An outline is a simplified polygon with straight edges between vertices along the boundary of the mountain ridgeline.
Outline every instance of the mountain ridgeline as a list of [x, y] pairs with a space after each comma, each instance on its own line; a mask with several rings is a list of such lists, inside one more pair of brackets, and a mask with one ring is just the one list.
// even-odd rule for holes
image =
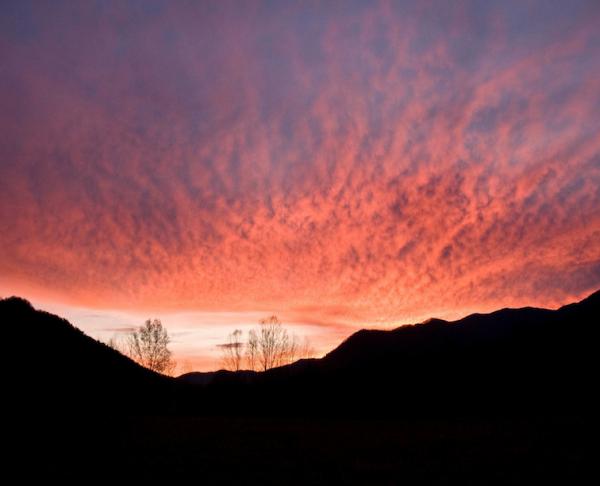
[[27, 393], [28, 403], [72, 410], [101, 408], [105, 412], [125, 410], [129, 413], [242, 414], [276, 415], [295, 414], [309, 415], [370, 414], [449, 414], [585, 412], [593, 407], [597, 326], [600, 321], [600, 295], [599, 291], [582, 301], [553, 310], [531, 308], [504, 309], [488, 314], [474, 314], [454, 322], [433, 319], [421, 324], [405, 326], [389, 331], [363, 330], [352, 335], [337, 348], [321, 359], [304, 360], [262, 373], [248, 372], [189, 373], [174, 380], [146, 370], [107, 346], [89, 337], [59, 317], [33, 309], [28, 302], [14, 297], [0, 301], [0, 313], [9, 331], [11, 342], [20, 347], [24, 365], [17, 367], [14, 378]]
[[15, 366], [10, 375], [14, 383], [17, 410], [34, 412], [85, 413], [98, 409], [108, 413], [132, 412], [145, 404], [149, 411], [157, 412], [168, 408], [172, 395], [172, 380], [146, 369], [105, 344], [86, 335], [66, 320], [52, 314], [34, 309], [28, 301], [13, 297], [0, 300], [0, 313], [11, 344], [15, 349]]
[[414, 414], [545, 413], [578, 413], [590, 410], [593, 405], [593, 384], [596, 379], [597, 326], [600, 321], [600, 290], [582, 301], [554, 310], [532, 308], [504, 309], [488, 314], [474, 314], [453, 322], [433, 319], [421, 324], [403, 326], [393, 330], [362, 330], [354, 334], [322, 359], [304, 360], [262, 373], [243, 372], [183, 375], [180, 380], [191, 383], [204, 381], [206, 393], [199, 408], [234, 411], [237, 407], [261, 413], [285, 413], [292, 409], [308, 414], [373, 413], [391, 415], [404, 412]]

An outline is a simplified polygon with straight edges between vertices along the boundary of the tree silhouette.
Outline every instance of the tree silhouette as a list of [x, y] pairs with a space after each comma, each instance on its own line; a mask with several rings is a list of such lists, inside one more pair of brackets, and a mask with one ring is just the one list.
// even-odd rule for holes
[[255, 343], [256, 349], [256, 364], [260, 370], [265, 371], [272, 368], [288, 364], [301, 357], [305, 357], [303, 353], [309, 353], [311, 349], [307, 338], [301, 346], [296, 335], [290, 335], [276, 316], [274, 315], [259, 321], [259, 327], [253, 331], [254, 335]]
[[315, 353], [306, 336], [301, 342], [296, 335], [289, 334], [277, 317], [273, 315], [259, 321], [258, 327], [250, 330], [245, 344], [242, 340], [242, 330], [236, 330], [228, 335], [227, 343], [218, 345], [222, 352], [222, 367], [232, 371], [237, 371], [241, 369], [244, 357], [247, 369], [257, 371], [265, 371], [269, 369], [291, 363], [297, 359], [312, 357]]
[[224, 344], [219, 345], [222, 351], [222, 364], [224, 368], [234, 371], [240, 370], [242, 362], [244, 345], [242, 341], [241, 342], [242, 330], [237, 329], [228, 335], [228, 341]]
[[314, 358], [315, 354], [315, 350], [310, 341], [308, 337], [305, 336], [302, 341], [298, 346], [298, 359], [307, 358]]
[[273, 315], [259, 321], [259, 327], [257, 332], [258, 340], [258, 364], [260, 369], [264, 371], [282, 364], [284, 359], [284, 355], [288, 352], [289, 342], [289, 337], [287, 331], [276, 316]]
[[258, 358], [258, 336], [255, 329], [249, 331], [248, 341], [246, 345], [246, 358], [248, 369], [255, 370], [257, 366]]
[[159, 319], [152, 320], [148, 319], [144, 325], [128, 334], [127, 339], [127, 354], [141, 365], [159, 373], [166, 374], [171, 374], [175, 366], [168, 345], [170, 341], [167, 330], [163, 326]]

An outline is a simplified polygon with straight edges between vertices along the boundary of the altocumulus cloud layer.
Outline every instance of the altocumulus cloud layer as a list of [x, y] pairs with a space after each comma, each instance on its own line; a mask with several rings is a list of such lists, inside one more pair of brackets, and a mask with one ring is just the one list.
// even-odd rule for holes
[[596, 2], [323, 2], [34, 2], [2, 2], [0, 37], [0, 286], [4, 293], [31, 293], [90, 307], [218, 311], [277, 311], [296, 321], [334, 326], [401, 322], [433, 314], [450, 316], [507, 305], [558, 305], [598, 288], [600, 281], [600, 5]]

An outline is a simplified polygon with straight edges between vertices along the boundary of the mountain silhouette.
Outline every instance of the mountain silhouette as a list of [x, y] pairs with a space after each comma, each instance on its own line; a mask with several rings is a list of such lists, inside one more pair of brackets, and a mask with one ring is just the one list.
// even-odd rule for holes
[[168, 406], [170, 380], [143, 367], [106, 345], [88, 336], [65, 320], [49, 313], [36, 310], [24, 299], [12, 297], [0, 301], [0, 313], [11, 344], [15, 349], [14, 355], [18, 360], [11, 375], [18, 392], [13, 395], [17, 409], [31, 408], [34, 413], [40, 409], [76, 413], [80, 410], [87, 412], [98, 410], [108, 413], [147, 407], [158, 410]]
[[403, 326], [393, 330], [361, 330], [352, 335], [322, 359], [304, 360], [262, 373], [241, 372], [193, 373], [180, 377], [180, 381], [204, 385], [204, 406], [213, 401], [215, 409], [223, 410], [240, 400], [258, 412], [273, 400], [285, 403], [288, 410], [316, 413], [360, 412], [397, 413], [404, 411], [414, 413], [476, 413], [490, 411], [506, 413], [584, 409], [592, 406], [597, 324], [600, 320], [600, 290], [582, 301], [554, 310], [533, 308], [503, 309], [487, 314], [473, 314], [454, 322], [432, 319], [420, 324]]
[[237, 372], [189, 373], [174, 380], [146, 370], [116, 351], [86, 335], [62, 318], [34, 309], [26, 300], [15, 298], [0, 300], [0, 311], [11, 345], [18, 348], [4, 401], [10, 405], [8, 417], [16, 419], [16, 433], [6, 438], [15, 459], [37, 467], [20, 468], [21, 478], [39, 472], [46, 478], [80, 482], [90, 478], [112, 480], [188, 482], [191, 478], [210, 484], [291, 484], [544, 484], [550, 481], [579, 482], [589, 476], [592, 465], [590, 425], [596, 412], [596, 330], [600, 308], [600, 291], [584, 300], [555, 310], [529, 308], [500, 310], [489, 314], [475, 314], [450, 323], [437, 319], [388, 331], [365, 330], [357, 332], [323, 358], [301, 361], [265, 372]]
[[14, 297], [0, 301], [0, 314], [7, 325], [10, 342], [20, 347], [22, 359], [13, 377], [30, 407], [43, 401], [45, 407], [77, 409], [100, 409], [104, 412], [138, 409], [147, 413], [237, 413], [244, 402], [244, 413], [272, 413], [269, 403], [280, 403], [275, 413], [309, 414], [360, 413], [474, 413], [481, 411], [569, 410], [590, 407], [593, 402], [594, 362], [597, 323], [600, 319], [600, 294], [600, 290], [582, 301], [554, 310], [532, 308], [504, 309], [488, 314], [473, 314], [452, 323], [436, 319], [391, 330], [359, 330], [321, 359], [301, 360], [289, 365], [259, 373], [247, 371], [234, 372], [188, 373], [175, 380], [147, 370], [104, 344], [89, 337], [65, 320], [34, 308], [25, 300]]

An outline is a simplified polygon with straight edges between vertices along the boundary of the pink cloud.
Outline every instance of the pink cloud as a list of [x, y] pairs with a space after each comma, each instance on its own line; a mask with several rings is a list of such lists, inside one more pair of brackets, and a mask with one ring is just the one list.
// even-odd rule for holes
[[112, 9], [105, 12], [78, 12], [69, 17], [60, 8], [54, 20], [34, 11], [35, 34], [23, 39], [8, 28], [0, 40], [10, 74], [2, 81], [0, 196], [0, 286], [3, 292], [43, 296], [74, 305], [169, 312], [179, 310], [277, 312], [295, 322], [318, 324], [337, 336], [361, 326], [389, 326], [433, 315], [456, 317], [470, 311], [521, 305], [555, 306], [583, 296], [600, 285], [600, 65], [598, 61], [597, 7], [590, 3], [565, 14], [533, 6], [526, 29], [518, 6], [486, 8], [466, 3], [445, 13], [442, 6], [410, 8], [383, 2], [379, 6], [314, 12], [304, 5], [271, 12], [257, 3], [247, 7], [226, 4], [210, 11], [167, 4], [160, 13]]

